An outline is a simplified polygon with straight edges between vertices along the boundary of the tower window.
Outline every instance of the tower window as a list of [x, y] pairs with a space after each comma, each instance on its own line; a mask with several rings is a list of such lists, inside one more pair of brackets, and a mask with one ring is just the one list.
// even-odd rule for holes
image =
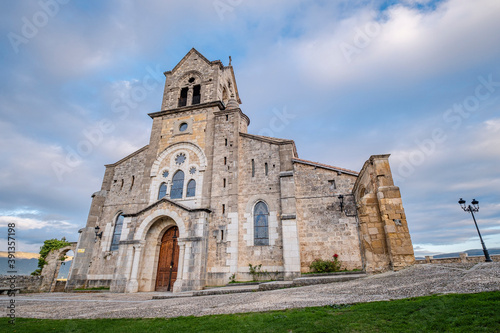
[[112, 241], [110, 249], [110, 251], [113, 251], [118, 250], [120, 238], [121, 238], [121, 233], [123, 225], [124, 218], [122, 214], [121, 214], [116, 218], [116, 222], [115, 227], [113, 232]]
[[224, 178], [223, 181], [223, 186], [225, 189], [226, 185], [226, 178]]
[[166, 183], [162, 183], [160, 186], [158, 196], [158, 200], [164, 197], [165, 195], [166, 197], [167, 187]]
[[172, 199], [178, 199], [182, 198], [183, 192], [184, 177], [184, 173], [182, 170], [178, 170], [174, 175], [172, 179], [172, 184], [171, 188], [170, 197]]
[[190, 83], [191, 83], [195, 82], [195, 78], [193, 77], [192, 77], [187, 81]]
[[133, 174], [130, 188], [130, 190], [132, 190], [135, 180], [135, 176]]
[[253, 158], [251, 161], [252, 175], [252, 177], [255, 177], [255, 163]]
[[225, 204], [222, 204], [222, 214], [225, 214]]
[[227, 165], [227, 157], [224, 157], [224, 165]]
[[226, 121], [230, 120], [229, 119], [229, 116], [227, 114], [226, 116]]
[[185, 106], [187, 105], [187, 101], [188, 89], [187, 87], [183, 88], [182, 87], [179, 100], [178, 105], [180, 107]]
[[229, 145], [228, 144], [228, 141], [226, 137], [225, 142], [225, 146]]
[[192, 105], [199, 104], [200, 104], [201, 97], [200, 93], [201, 87], [200, 85], [195, 85], [193, 88], [193, 94], [192, 101]]
[[269, 245], [268, 226], [268, 219], [269, 213], [267, 205], [264, 202], [260, 201], [255, 205], [254, 212], [254, 245]]
[[188, 124], [186, 123], [182, 123], [179, 127], [179, 131], [182, 132], [186, 131], [188, 127]]
[[193, 197], [195, 196], [196, 188], [196, 181], [192, 179], [188, 182], [187, 186], [187, 190], [186, 197]]
[[267, 177], [268, 173], [268, 163], [265, 163], [265, 174]]

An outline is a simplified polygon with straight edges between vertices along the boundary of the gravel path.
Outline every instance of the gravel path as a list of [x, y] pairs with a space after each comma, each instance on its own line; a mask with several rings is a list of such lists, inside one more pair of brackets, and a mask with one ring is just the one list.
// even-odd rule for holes
[[[111, 293], [89, 294], [57, 293], [31, 294], [16, 295], [16, 317], [64, 319], [77, 318], [132, 318], [193, 316], [263, 311], [347, 303], [353, 303], [397, 299], [434, 294], [453, 293], [471, 293], [500, 290], [500, 263], [480, 263], [478, 264], [436, 264], [416, 265], [398, 272], [390, 272], [371, 276], [357, 280], [323, 285], [318, 285], [261, 292], [252, 292], [235, 294], [152, 300], [152, 295], [162, 295], [159, 293], [115, 294]], [[1, 307], [7, 306], [10, 298], [6, 296], [0, 296]]]

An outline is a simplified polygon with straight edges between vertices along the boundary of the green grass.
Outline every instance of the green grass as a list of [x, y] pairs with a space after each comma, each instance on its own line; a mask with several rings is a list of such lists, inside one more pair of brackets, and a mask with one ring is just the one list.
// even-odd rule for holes
[[500, 292], [486, 292], [477, 294], [466, 294], [438, 295], [401, 300], [366, 303], [351, 305], [337, 305], [280, 311], [198, 317], [181, 317], [170, 319], [110, 319], [46, 320], [17, 318], [15, 327], [8, 323], [8, 318], [1, 318], [0, 323], [0, 332], [160, 332], [164, 331], [175, 332], [374, 332], [500, 332]]

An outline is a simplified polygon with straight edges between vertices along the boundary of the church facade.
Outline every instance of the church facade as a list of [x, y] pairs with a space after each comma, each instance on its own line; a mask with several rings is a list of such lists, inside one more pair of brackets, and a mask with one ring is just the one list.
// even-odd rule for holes
[[86, 227], [82, 228], [66, 289], [106, 286], [115, 292], [199, 290], [206, 286], [225, 285], [231, 278], [241, 281], [253, 279], [248, 265], [259, 266], [279, 279], [292, 279], [309, 270], [309, 266], [314, 259], [330, 260], [336, 253], [344, 268], [377, 272], [402, 268], [414, 263], [414, 254], [399, 190], [393, 182], [387, 155], [374, 155], [367, 160], [360, 172], [300, 159], [293, 141], [249, 134], [247, 130], [251, 119], [240, 110], [241, 104], [232, 65], [224, 66], [221, 61], [210, 61], [193, 48], [172, 70], [164, 73], [166, 78], [161, 111], [148, 114], [153, 120], [149, 144], [119, 161], [106, 166], [101, 189], [93, 195]]

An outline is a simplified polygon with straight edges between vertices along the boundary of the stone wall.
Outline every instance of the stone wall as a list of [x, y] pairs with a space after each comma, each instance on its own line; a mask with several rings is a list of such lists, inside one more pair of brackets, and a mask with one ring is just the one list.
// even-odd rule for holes
[[11, 284], [15, 285], [15, 288], [20, 288], [20, 292], [24, 293], [28, 293], [39, 292], [43, 281], [43, 276], [19, 275], [0, 275], [0, 289], [11, 289]]
[[[434, 258], [431, 256], [426, 256], [425, 259], [419, 259], [415, 260], [415, 264], [435, 264], [458, 263], [476, 263], [485, 262], [485, 256], [471, 256], [469, 257], [467, 253], [460, 253], [460, 257], [440, 258]], [[489, 255], [493, 262], [500, 262], [500, 255]]]
[[414, 254], [410, 236], [399, 189], [393, 182], [390, 166], [388, 161], [389, 155], [373, 155], [365, 163], [354, 186], [353, 192], [357, 203], [361, 238], [362, 242], [361, 246], [365, 256], [367, 272], [378, 272], [392, 269], [397, 270], [414, 263]]
[[[298, 236], [300, 243], [300, 252], [301, 272], [310, 272], [309, 266], [315, 259], [332, 260], [333, 254], [338, 254], [343, 268], [350, 270], [362, 268], [362, 263], [357, 222], [355, 216], [356, 212], [351, 191], [357, 176], [298, 161], [294, 163], [295, 193], [297, 204], [297, 214]], [[340, 210], [340, 201], [338, 197], [340, 194], [344, 195], [344, 204], [343, 211]]]

